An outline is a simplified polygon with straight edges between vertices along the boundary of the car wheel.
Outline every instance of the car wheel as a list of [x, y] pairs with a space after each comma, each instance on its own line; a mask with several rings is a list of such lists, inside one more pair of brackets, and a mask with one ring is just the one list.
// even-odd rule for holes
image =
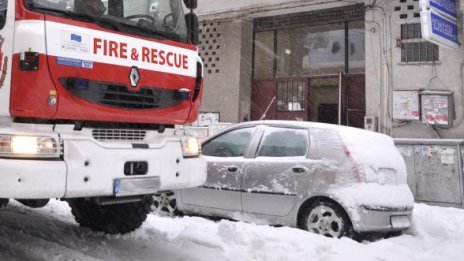
[[72, 199], [68, 200], [68, 204], [70, 205], [72, 214], [74, 215], [76, 222], [82, 226], [87, 227], [94, 231], [104, 232], [110, 234], [127, 233], [136, 229], [141, 226], [146, 219], [148, 213], [150, 213], [153, 200], [151, 195], [147, 195], [142, 197], [140, 201], [135, 202], [123, 203], [108, 205], [98, 205], [95, 201], [82, 198]]
[[349, 237], [353, 237], [354, 235], [349, 217], [338, 205], [332, 202], [326, 201], [315, 201], [307, 207], [302, 216], [300, 222], [300, 227], [305, 230], [329, 237], [338, 238], [345, 236]]
[[170, 191], [166, 191], [168, 192], [163, 192], [154, 194], [153, 199], [153, 205], [152, 209], [154, 213], [171, 216], [179, 215], [180, 213], [177, 209], [177, 205], [175, 196], [174, 192]]

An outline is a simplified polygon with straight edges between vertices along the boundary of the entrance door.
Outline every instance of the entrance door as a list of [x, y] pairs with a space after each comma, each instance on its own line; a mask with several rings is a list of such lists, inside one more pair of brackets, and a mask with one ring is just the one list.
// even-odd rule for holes
[[346, 77], [341, 73], [334, 75], [317, 76], [306, 78], [299, 77], [287, 78], [281, 78], [273, 80], [256, 80], [253, 82], [251, 99], [252, 104], [251, 109], [251, 120], [257, 120], [263, 119], [272, 120], [296, 120], [318, 122], [346, 125], [354, 127], [363, 128], [365, 112], [365, 74], [350, 74]]
[[[350, 74], [345, 77], [341, 77], [341, 114], [342, 116], [340, 124], [359, 128], [364, 128], [364, 117], [366, 112], [365, 85], [365, 74]], [[348, 82], [345, 86], [345, 79]]]

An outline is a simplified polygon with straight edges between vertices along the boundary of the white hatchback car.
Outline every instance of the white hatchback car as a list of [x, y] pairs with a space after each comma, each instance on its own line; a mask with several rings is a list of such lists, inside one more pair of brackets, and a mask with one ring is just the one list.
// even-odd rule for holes
[[317, 123], [286, 121], [257, 121], [238, 124], [226, 129], [202, 142], [202, 156], [208, 163], [207, 179], [204, 185], [200, 187], [160, 193], [155, 196], [155, 206], [158, 210], [195, 215], [230, 218], [236, 220], [265, 224], [282, 225], [296, 227], [331, 237], [353, 236], [370, 232], [399, 232], [408, 228], [411, 223], [414, 199], [407, 182], [405, 163], [390, 137], [385, 135], [354, 128]]

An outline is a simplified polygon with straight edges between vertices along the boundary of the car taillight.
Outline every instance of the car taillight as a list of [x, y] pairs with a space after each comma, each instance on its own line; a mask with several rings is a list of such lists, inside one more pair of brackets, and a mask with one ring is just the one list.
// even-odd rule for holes
[[360, 183], [365, 181], [366, 180], [364, 170], [362, 166], [358, 164], [353, 164], [351, 171], [352, 174], [356, 181], [356, 182]]

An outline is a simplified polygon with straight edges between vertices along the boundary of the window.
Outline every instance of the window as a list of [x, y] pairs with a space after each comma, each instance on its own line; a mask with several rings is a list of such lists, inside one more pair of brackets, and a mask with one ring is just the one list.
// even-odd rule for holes
[[421, 31], [421, 27], [420, 23], [415, 23], [411, 24], [401, 24], [401, 62], [433, 62], [439, 60], [439, 49], [438, 45], [422, 40]]
[[265, 132], [258, 150], [257, 156], [276, 157], [284, 157], [301, 156], [305, 156], [309, 145], [308, 134], [307, 130], [303, 129], [294, 129], [284, 128], [268, 127]]
[[305, 97], [306, 81], [286, 81], [284, 82], [279, 82], [277, 88], [277, 105], [279, 111], [305, 111]]
[[275, 56], [274, 51], [274, 31], [269, 31], [265, 32], [255, 33], [255, 37], [254, 68], [254, 79], [270, 79], [274, 78], [274, 60]]
[[219, 136], [203, 145], [202, 150], [202, 154], [207, 156], [224, 157], [239, 157], [243, 156], [247, 148], [250, 141], [255, 128], [245, 128], [243, 129], [234, 130]]
[[8, 2], [8, 0], [0, 0], [0, 29], [4, 29], [3, 28], [5, 25], [6, 21], [6, 17]]

